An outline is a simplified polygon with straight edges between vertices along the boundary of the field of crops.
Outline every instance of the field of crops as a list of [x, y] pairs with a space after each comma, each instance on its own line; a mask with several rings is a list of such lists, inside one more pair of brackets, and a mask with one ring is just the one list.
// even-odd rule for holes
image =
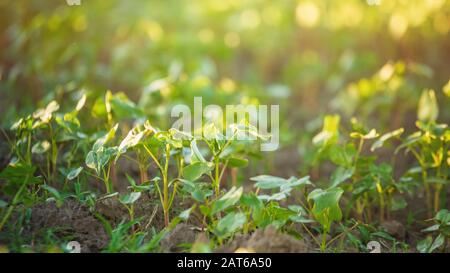
[[0, 0], [0, 252], [126, 252], [263, 253], [418, 252], [425, 253], [450, 252], [450, 0], [166, 0], [162, 1], [76, 0], [61, 1]]

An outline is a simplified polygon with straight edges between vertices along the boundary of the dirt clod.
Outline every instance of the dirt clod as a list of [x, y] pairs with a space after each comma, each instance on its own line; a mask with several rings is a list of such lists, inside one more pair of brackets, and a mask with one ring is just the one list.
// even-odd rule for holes
[[388, 233], [396, 238], [400, 240], [402, 240], [405, 238], [406, 232], [405, 228], [403, 224], [395, 220], [390, 220], [392, 221], [386, 221], [382, 223], [381, 223], [380, 227], [386, 231]]
[[161, 242], [161, 246], [165, 251], [170, 252], [177, 252], [181, 251], [180, 244], [190, 244], [195, 242], [196, 238], [196, 234], [194, 230], [188, 225], [184, 223], [179, 224], [163, 238]]
[[217, 250], [217, 252], [223, 253], [236, 252], [236, 250], [242, 251], [244, 249], [248, 251], [259, 253], [306, 253], [309, 249], [307, 245], [304, 241], [295, 239], [295, 238], [289, 235], [278, 232], [275, 227], [269, 226], [268, 228], [256, 230], [252, 235], [237, 236], [233, 241]]

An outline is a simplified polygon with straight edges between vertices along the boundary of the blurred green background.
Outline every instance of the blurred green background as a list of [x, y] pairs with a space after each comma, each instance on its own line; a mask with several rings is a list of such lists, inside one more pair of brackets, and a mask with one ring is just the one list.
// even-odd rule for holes
[[81, 96], [80, 89], [89, 94], [91, 104], [107, 90], [122, 91], [141, 107], [154, 123], [164, 126], [170, 113], [170, 106], [178, 102], [192, 103], [193, 96], [201, 95], [205, 104], [262, 103], [279, 104], [281, 109], [281, 148], [296, 146], [296, 156], [306, 157], [306, 147], [311, 144], [311, 135], [320, 130], [323, 114], [337, 113], [343, 115], [345, 120], [355, 117], [367, 125], [383, 131], [400, 127], [414, 128], [418, 98], [425, 87], [436, 90], [441, 111], [439, 121], [449, 121], [449, 101], [442, 89], [450, 77], [450, 2], [443, 0], [277, 0], [209, 0], [119, 1], [81, 0], [81, 6], [69, 6], [66, 1], [0, 0], [0, 68], [1, 124], [8, 127], [19, 115], [28, 114], [53, 99], [60, 101], [63, 106], [72, 107]]

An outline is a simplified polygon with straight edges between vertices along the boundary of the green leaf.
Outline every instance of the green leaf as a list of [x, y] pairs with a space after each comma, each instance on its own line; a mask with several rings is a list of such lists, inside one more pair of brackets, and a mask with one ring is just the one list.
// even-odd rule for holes
[[372, 129], [369, 133], [365, 134], [358, 132], [352, 132], [350, 135], [350, 137], [359, 139], [363, 139], [367, 140], [369, 139], [373, 139], [379, 136], [375, 129]]
[[388, 233], [384, 231], [379, 231], [372, 233], [368, 236], [374, 236], [382, 238], [393, 242], [397, 240], [396, 239]]
[[[449, 180], [443, 178], [437, 177], [431, 177], [426, 180], [429, 183], [434, 184], [438, 184], [447, 185], [449, 182]], [[439, 166], [438, 164], [437, 166]]]
[[448, 209], [443, 209], [436, 213], [435, 219], [441, 223], [450, 223], [450, 211], [446, 210]]
[[10, 183], [18, 185], [26, 182], [29, 184], [34, 184], [40, 182], [39, 178], [33, 176], [37, 168], [38, 167], [25, 164], [21, 162], [12, 162], [4, 169], [0, 173], [0, 178], [10, 182]]
[[93, 117], [99, 118], [103, 118], [107, 115], [105, 102], [104, 102], [103, 98], [97, 98], [92, 107], [91, 113]]
[[209, 123], [203, 126], [203, 135], [205, 139], [210, 140], [221, 140], [225, 139], [225, 137], [222, 133], [222, 131], [217, 128], [214, 123]]
[[314, 144], [318, 146], [324, 146], [335, 143], [337, 141], [339, 134], [340, 115], [327, 115], [324, 119], [324, 123], [322, 131], [316, 135], [313, 139], [313, 144]]
[[127, 135], [121, 142], [119, 145], [118, 150], [115, 161], [117, 161], [121, 154], [125, 153], [127, 150], [140, 144], [142, 139], [151, 132], [154, 130], [150, 127], [142, 127], [140, 124], [129, 131]]
[[391, 207], [391, 211], [396, 211], [406, 208], [408, 204], [404, 198], [400, 197], [396, 198], [393, 198], [392, 201]]
[[258, 128], [251, 124], [247, 121], [246, 120], [242, 120], [238, 122], [240, 123], [234, 123], [229, 125], [229, 129], [231, 130], [238, 140], [261, 140], [265, 141], [270, 139], [270, 135], [264, 135], [260, 134]]
[[417, 250], [421, 253], [430, 253], [430, 248], [433, 242], [433, 238], [431, 236], [427, 236], [426, 238], [418, 242], [417, 247], [416, 245]]
[[445, 86], [443, 88], [443, 93], [448, 97], [450, 97], [450, 79]]
[[258, 182], [254, 184], [254, 188], [255, 187], [262, 189], [267, 189], [280, 188], [283, 184], [287, 182], [287, 180], [283, 178], [267, 175], [261, 175], [254, 177], [250, 178], [250, 180]]
[[312, 211], [314, 217], [323, 227], [325, 232], [327, 233], [330, 231], [331, 223], [334, 221], [340, 221], [342, 218], [342, 214], [341, 210], [339, 206], [339, 201], [344, 191], [340, 188], [331, 188], [326, 190], [318, 189], [314, 190], [309, 194], [307, 200], [314, 200], [314, 205]]
[[403, 127], [399, 129], [395, 130], [385, 134], [381, 136], [378, 140], [373, 143], [370, 149], [372, 152], [377, 149], [383, 146], [386, 141], [394, 137], [400, 136], [404, 131]]
[[38, 119], [40, 119], [43, 123], [47, 123], [51, 120], [52, 116], [52, 114], [58, 110], [60, 106], [59, 105], [56, 101], [52, 101], [45, 107], [47, 108], [39, 109], [33, 113], [33, 118]]
[[63, 115], [57, 115], [55, 119], [58, 125], [65, 129], [67, 131], [72, 133], [78, 131], [78, 130], [80, 126], [80, 122], [76, 116], [78, 114], [75, 112], [70, 112], [72, 113], [67, 113], [62, 116]]
[[356, 154], [356, 150], [354, 146], [355, 145], [350, 144], [346, 146], [336, 145], [331, 146], [329, 152], [330, 160], [337, 165], [341, 166], [348, 167], [352, 165], [353, 158], [354, 158]]
[[347, 168], [340, 166], [332, 173], [331, 178], [331, 188], [336, 187], [339, 185], [352, 177], [354, 172], [354, 168]]
[[45, 184], [41, 186], [41, 187], [50, 193], [54, 196], [56, 200], [60, 201], [63, 200], [62, 196], [59, 192], [59, 191], [52, 187], [48, 185], [45, 185]]
[[244, 213], [239, 213], [231, 212], [224, 217], [219, 220], [215, 229], [215, 233], [220, 237], [225, 237], [230, 235], [239, 229], [241, 229], [246, 222], [247, 219]]
[[124, 152], [128, 149], [137, 145], [138, 145], [142, 138], [144, 137], [145, 133], [144, 131], [138, 132], [137, 130], [133, 129], [128, 134], [119, 145], [119, 150], [120, 152]]
[[443, 234], [439, 234], [435, 240], [433, 242], [430, 247], [428, 251], [431, 253], [440, 247], [444, 244], [446, 238], [445, 238]]
[[101, 148], [115, 137], [116, 132], [118, 128], [118, 124], [117, 124], [111, 128], [107, 134], [97, 140], [94, 144], [92, 150], [95, 151], [99, 150]]
[[92, 151], [89, 151], [87, 155], [85, 161], [86, 166], [92, 169], [96, 169], [96, 165], [97, 159], [96, 153]]
[[292, 188], [301, 186], [306, 185], [312, 185], [312, 184], [309, 179], [310, 178], [309, 176], [305, 176], [305, 177], [298, 179], [296, 177], [292, 177], [287, 180], [286, 179], [286, 183], [282, 184], [280, 188], [281, 193], [282, 192], [286, 191], [290, 191]]
[[255, 225], [260, 227], [266, 225], [265, 223], [269, 220], [267, 216], [264, 204], [258, 197], [255, 193], [248, 193], [250, 194], [246, 194], [241, 197], [240, 204], [247, 207], [252, 211], [251, 215], [253, 220], [255, 223]]
[[273, 195], [260, 195], [257, 197], [261, 200], [268, 201], [280, 201], [286, 199], [290, 194], [290, 188], [289, 190], [272, 194]]
[[186, 141], [188, 141], [188, 143], [193, 140], [193, 136], [189, 133], [182, 131], [179, 130], [174, 128], [170, 128], [169, 131], [173, 139], [181, 140]]
[[253, 193], [248, 193], [250, 194], [246, 194], [242, 195], [240, 202], [242, 205], [247, 206], [253, 209], [259, 209], [264, 207], [264, 205], [260, 199]]
[[115, 197], [119, 195], [119, 193], [118, 192], [114, 192], [114, 193], [107, 194], [102, 196], [103, 197], [98, 198], [97, 201], [103, 200]]
[[193, 153], [194, 158], [199, 161], [202, 162], [206, 162], [206, 161], [203, 156], [199, 150], [195, 139], [194, 138], [191, 142], [191, 149]]
[[289, 204], [288, 209], [296, 213], [301, 214], [307, 214], [306, 210], [301, 206], [299, 205], [290, 205]]
[[300, 215], [293, 215], [289, 217], [289, 221], [290, 220], [293, 222], [306, 224], [309, 223], [314, 223], [315, 221], [311, 219], [306, 218]]
[[292, 205], [288, 206], [288, 209], [293, 212], [297, 214], [295, 215], [291, 215], [289, 218], [291, 221], [299, 223], [311, 223], [315, 222], [314, 220], [306, 218], [305, 216], [309, 215], [308, 214], [305, 209], [301, 206], [295, 205]]
[[428, 89], [430, 90], [425, 90], [423, 91], [419, 101], [418, 110], [417, 115], [419, 120], [426, 122], [432, 122], [436, 121], [437, 118], [439, 113], [438, 105], [436, 97], [434, 90]]
[[121, 119], [130, 118], [139, 118], [144, 116], [143, 111], [137, 107], [135, 103], [130, 100], [123, 92], [120, 92], [115, 94], [111, 97], [110, 98], [109, 102], [111, 106], [111, 108], [117, 118]]
[[0, 199], [0, 210], [2, 208], [6, 208], [8, 205], [8, 203], [3, 200]]
[[228, 166], [234, 168], [242, 168], [247, 166], [248, 164], [248, 160], [243, 158], [233, 157], [231, 157], [227, 159], [228, 161]]
[[98, 175], [100, 175], [103, 169], [110, 160], [117, 152], [117, 147], [113, 147], [107, 148], [101, 147], [96, 151], [91, 151], [87, 154], [86, 158], [85, 163], [88, 167], [95, 170]]
[[77, 112], [79, 112], [84, 106], [86, 102], [87, 97], [86, 94], [83, 94], [82, 96], [77, 103], [75, 110]]
[[213, 169], [213, 168], [210, 163], [206, 162], [195, 162], [183, 168], [183, 177], [187, 180], [191, 181], [195, 181], [201, 177], [202, 175], [207, 173]]
[[241, 197], [243, 192], [243, 188], [241, 186], [240, 188], [232, 187], [228, 192], [219, 199], [213, 202], [211, 208], [211, 214], [215, 214], [222, 211], [231, 206], [232, 206], [238, 202]]
[[210, 188], [205, 186], [203, 183], [199, 183], [199, 182], [194, 183], [191, 181], [183, 179], [178, 180], [182, 183], [184, 190], [190, 193], [193, 198], [194, 199], [199, 202], [203, 202], [205, 201], [207, 197], [212, 196], [213, 192]]
[[406, 147], [410, 147], [417, 143], [421, 141], [423, 137], [422, 132], [418, 131], [410, 135], [404, 140], [402, 144], [398, 146], [395, 150], [395, 154], [396, 154], [402, 149]]
[[435, 225], [429, 227], [422, 230], [420, 231], [425, 232], [433, 232], [439, 230], [440, 225], [439, 224], [435, 224]]
[[140, 197], [141, 196], [141, 192], [132, 192], [128, 194], [120, 197], [119, 200], [121, 203], [126, 204], [132, 204], [136, 202]]
[[33, 145], [32, 149], [32, 153], [35, 154], [43, 154], [47, 152], [50, 149], [51, 145], [49, 141], [44, 140], [44, 141], [37, 142], [37, 143]]
[[192, 211], [195, 209], [196, 205], [193, 205], [192, 207], [181, 212], [178, 217], [182, 220], [187, 221]]
[[83, 167], [81, 167], [73, 169], [68, 173], [66, 178], [69, 180], [72, 180], [76, 178], [80, 174], [83, 169]]

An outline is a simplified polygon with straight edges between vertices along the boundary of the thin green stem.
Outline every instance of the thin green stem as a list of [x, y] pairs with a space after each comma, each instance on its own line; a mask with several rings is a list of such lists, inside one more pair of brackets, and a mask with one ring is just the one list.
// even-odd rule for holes
[[170, 145], [166, 143], [166, 148], [165, 155], [166, 159], [165, 160], [165, 165], [163, 171], [163, 200], [164, 216], [165, 226], [168, 227], [169, 225], [169, 190], [168, 175], [168, 171], [170, 155]]
[[28, 183], [29, 177], [29, 175], [27, 175], [24, 181], [24, 182], [16, 193], [11, 203], [11, 204], [3, 217], [1, 222], [0, 223], [0, 231], [2, 230], [7, 221], [11, 215], [21, 195], [25, 188]]
[[216, 157], [214, 161], [215, 167], [215, 171], [214, 184], [215, 194], [216, 198], [218, 198], [220, 193], [220, 185], [219, 174], [220, 176], [219, 169], [219, 159], [217, 158]]
[[325, 252], [327, 244], [326, 245], [326, 241], [327, 233], [325, 232], [324, 231], [322, 235], [321, 250], [323, 252]]
[[161, 172], [161, 173], [164, 172], [163, 168], [159, 162], [156, 157], [147, 146], [147, 145], [143, 144], [144, 148], [148, 153], [150, 155], [154, 162], [157, 166]]

